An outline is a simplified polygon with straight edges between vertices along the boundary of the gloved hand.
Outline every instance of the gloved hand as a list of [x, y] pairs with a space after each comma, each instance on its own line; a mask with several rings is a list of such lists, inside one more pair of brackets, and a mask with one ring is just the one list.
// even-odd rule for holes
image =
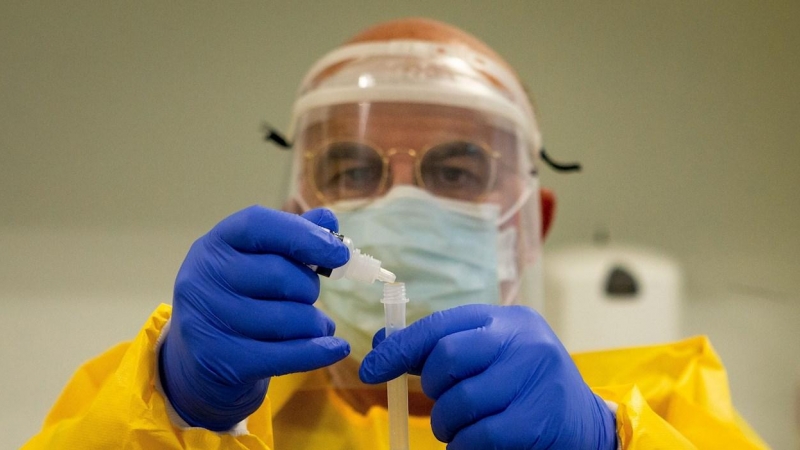
[[529, 308], [517, 306], [467, 305], [434, 313], [393, 334], [384, 340], [383, 330], [374, 336], [374, 349], [363, 359], [359, 377], [366, 383], [385, 382], [407, 372], [420, 375], [424, 393], [435, 401], [431, 416], [432, 430], [437, 439], [449, 443], [448, 450], [485, 449], [573, 449], [616, 450], [615, 417], [604, 402], [588, 388], [565, 349], [541, 316]]
[[228, 430], [256, 410], [264, 400], [270, 377], [324, 367], [349, 355], [349, 343], [333, 336], [335, 323], [313, 306], [319, 294], [319, 277], [304, 263], [334, 268], [344, 264], [349, 256], [346, 245], [319, 226], [336, 231], [339, 223], [329, 210], [312, 210], [301, 216], [254, 206], [236, 213], [225, 219], [192, 245], [176, 279], [171, 323], [159, 355], [159, 370], [163, 388], [176, 412], [189, 424], [217, 431]]

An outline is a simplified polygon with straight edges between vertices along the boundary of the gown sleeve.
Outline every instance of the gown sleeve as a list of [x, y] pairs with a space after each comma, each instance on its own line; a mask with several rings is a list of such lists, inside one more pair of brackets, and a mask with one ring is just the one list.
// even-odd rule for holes
[[133, 341], [119, 344], [80, 367], [70, 380], [47, 416], [39, 433], [23, 446], [23, 450], [54, 449], [89, 449], [112, 448], [141, 449], [226, 449], [271, 450], [273, 440], [270, 415], [270, 403], [267, 399], [259, 410], [248, 418], [246, 432], [242, 434], [218, 433], [195, 427], [181, 428], [170, 422], [166, 400], [157, 389], [156, 347], [160, 333], [170, 317], [171, 309], [169, 305], [160, 305], [153, 313]]
[[587, 384], [603, 399], [617, 404], [617, 430], [622, 450], [664, 449], [707, 449], [711, 448], [764, 449], [769, 448], [736, 412], [731, 400], [726, 372], [719, 358], [706, 337], [700, 336], [668, 344], [582, 353], [572, 355]]

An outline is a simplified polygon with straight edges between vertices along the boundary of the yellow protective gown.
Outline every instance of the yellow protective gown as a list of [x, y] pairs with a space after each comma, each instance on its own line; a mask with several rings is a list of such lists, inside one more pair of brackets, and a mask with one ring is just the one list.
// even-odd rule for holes
[[[170, 422], [164, 397], [155, 388], [157, 374], [155, 351], [157, 339], [171, 312], [170, 306], [161, 305], [152, 315], [134, 341], [117, 345], [99, 357], [84, 364], [75, 374], [46, 418], [41, 430], [22, 449], [247, 449], [298, 450], [309, 449], [388, 450], [388, 417], [386, 409], [373, 407], [365, 414], [358, 413], [336, 395], [321, 371], [277, 377], [271, 381], [266, 402], [247, 420], [247, 434], [234, 435], [197, 428], [180, 429]], [[738, 416], [731, 403], [725, 370], [705, 337], [698, 337], [671, 344], [572, 355], [589, 386], [603, 398], [618, 403], [617, 430], [623, 449], [756, 449], [767, 447]], [[412, 449], [444, 449], [445, 445], [436, 441], [430, 430], [429, 417], [410, 417], [410, 445]]]

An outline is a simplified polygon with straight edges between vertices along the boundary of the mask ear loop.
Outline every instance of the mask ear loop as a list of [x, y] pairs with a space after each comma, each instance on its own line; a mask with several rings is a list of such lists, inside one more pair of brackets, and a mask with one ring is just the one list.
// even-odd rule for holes
[[[559, 172], [579, 172], [582, 168], [581, 164], [576, 162], [572, 163], [559, 163], [554, 161], [548, 156], [544, 147], [542, 147], [540, 151], [541, 158], [553, 169]], [[528, 185], [525, 191], [509, 210], [498, 220], [498, 225], [502, 225], [521, 208], [528, 199], [532, 193], [532, 188]], [[536, 177], [538, 173], [535, 167], [531, 171], [530, 175]]]
[[[559, 172], [578, 172], [582, 170], [581, 164], [577, 162], [569, 163], [558, 163], [551, 159], [543, 146], [540, 151], [540, 155], [543, 161], [548, 164], [551, 168]], [[519, 210], [532, 193], [532, 190], [529, 184], [526, 190], [520, 198], [498, 221], [498, 225], [502, 225], [506, 221], [515, 213]], [[537, 169], [534, 167], [531, 171], [530, 175], [534, 177], [538, 175]]]
[[513, 215], [517, 213], [528, 200], [533, 192], [532, 188], [529, 183], [525, 189], [525, 190], [516, 202], [501, 216], [497, 219], [496, 224], [498, 227], [506, 223]]

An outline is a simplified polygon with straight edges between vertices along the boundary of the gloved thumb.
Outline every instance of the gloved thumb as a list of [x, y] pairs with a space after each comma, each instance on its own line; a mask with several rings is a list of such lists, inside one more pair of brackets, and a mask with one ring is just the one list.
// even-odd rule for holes
[[302, 217], [317, 225], [332, 231], [338, 232], [338, 221], [334, 214], [329, 210], [325, 208], [315, 208], [317, 209], [312, 209], [302, 214]]
[[385, 328], [381, 328], [373, 337], [372, 344], [372, 348], [374, 348], [378, 345], [384, 340], [385, 340]]

